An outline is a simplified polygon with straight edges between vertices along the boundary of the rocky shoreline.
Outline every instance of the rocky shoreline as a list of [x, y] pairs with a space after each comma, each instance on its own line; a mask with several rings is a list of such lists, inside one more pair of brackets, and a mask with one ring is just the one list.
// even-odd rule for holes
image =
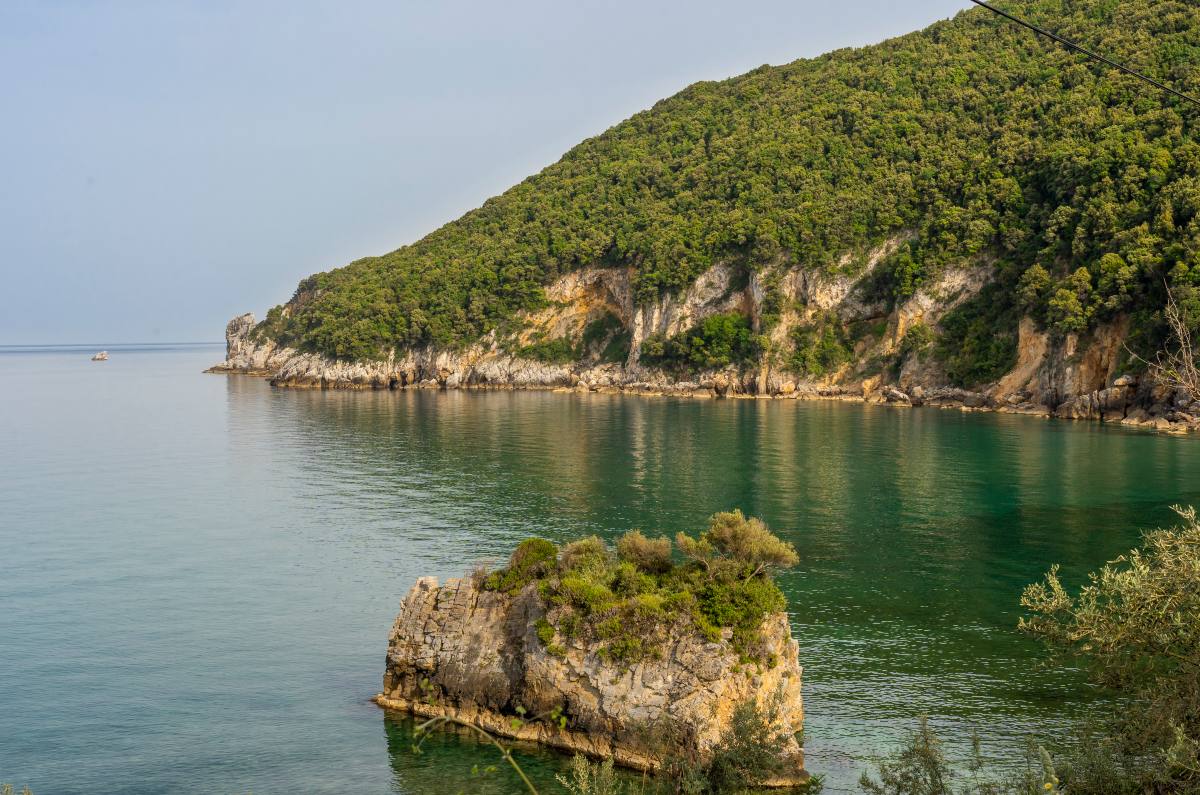
[[820, 383], [793, 379], [783, 374], [730, 369], [700, 374], [695, 380], [678, 381], [661, 371], [612, 363], [590, 367], [543, 363], [506, 354], [492, 345], [478, 344], [463, 351], [411, 350], [380, 362], [340, 362], [254, 338], [255, 316], [248, 314], [232, 319], [226, 328], [227, 358], [205, 372], [267, 377], [275, 387], [326, 389], [391, 390], [424, 389], [525, 390], [697, 398], [733, 398], [793, 400], [836, 400], [907, 407], [923, 406], [970, 411], [986, 411], [1094, 421], [1176, 434], [1200, 431], [1200, 402], [1191, 402], [1185, 394], [1165, 393], [1128, 375], [1117, 376], [1103, 388], [1064, 398], [1061, 402], [1044, 402], [1045, 395], [1028, 389], [1005, 390], [1007, 377], [986, 391], [973, 391], [947, 386], [885, 384], [879, 375], [853, 384]]
[[[595, 758], [612, 758], [617, 764], [637, 770], [654, 770], [662, 750], [654, 745], [664, 719], [703, 754], [715, 747], [729, 724], [735, 707], [744, 701], [778, 699], [784, 732], [790, 736], [802, 730], [801, 669], [786, 613], [768, 616], [762, 629], [766, 649], [777, 660], [773, 667], [742, 663], [726, 637], [715, 643], [701, 638], [691, 628], [680, 628], [664, 639], [662, 656], [622, 668], [579, 639], [554, 652], [539, 639], [536, 626], [546, 613], [533, 585], [514, 595], [480, 589], [471, 578], [451, 579], [439, 586], [435, 577], [420, 577], [403, 601], [390, 635], [382, 691], [374, 700], [382, 707], [428, 718], [450, 717], [503, 738], [531, 742]], [[787, 752], [795, 771], [766, 783], [770, 786], [792, 786], [807, 780], [801, 747], [793, 737]], [[536, 719], [554, 711], [561, 720]]]

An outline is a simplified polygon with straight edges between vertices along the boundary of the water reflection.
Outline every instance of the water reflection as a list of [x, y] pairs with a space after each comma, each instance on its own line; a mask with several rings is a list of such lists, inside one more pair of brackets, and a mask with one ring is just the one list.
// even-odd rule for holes
[[[498, 750], [475, 733], [461, 727], [450, 726], [428, 734], [418, 746], [415, 731], [418, 722], [408, 717], [390, 712], [381, 714], [392, 775], [392, 789], [399, 793], [469, 793], [473, 795], [509, 795], [527, 791], [517, 774], [501, 756]], [[528, 745], [519, 745], [514, 755], [522, 769], [538, 787], [552, 785], [556, 774], [566, 773], [565, 757]]]
[[[609, 538], [634, 526], [653, 534], [698, 530], [711, 512], [737, 507], [760, 516], [799, 547], [803, 563], [783, 578], [805, 667], [810, 758], [813, 768], [829, 773], [833, 790], [855, 779], [871, 751], [890, 745], [917, 714], [927, 713], [959, 737], [970, 727], [980, 730], [988, 753], [1003, 758], [1030, 731], [1042, 732], [1086, 703], [1078, 678], [1037, 669], [1037, 649], [1013, 632], [1020, 589], [1057, 561], [1073, 579], [1136, 542], [1138, 528], [1169, 522], [1172, 502], [1199, 502], [1200, 451], [1194, 441], [1032, 418], [816, 402], [645, 399], [598, 395], [452, 392], [354, 393], [274, 390], [255, 398], [268, 401], [277, 445], [294, 461], [308, 498], [350, 513], [408, 556], [405, 572], [459, 573], [478, 559], [501, 559], [519, 539], [535, 533], [560, 541], [593, 532]], [[229, 380], [231, 423], [246, 406], [245, 383]], [[421, 763], [393, 754], [396, 776], [417, 776]]]
[[[513, 791], [506, 783], [476, 782], [470, 770], [496, 761], [490, 751], [454, 738], [418, 759], [369, 699], [379, 689], [386, 641], [399, 601], [418, 575], [457, 576], [479, 559], [499, 559], [530, 533], [564, 540], [588, 533], [697, 531], [711, 512], [736, 506], [760, 515], [797, 544], [804, 562], [782, 580], [805, 666], [809, 759], [834, 791], [853, 785], [872, 752], [891, 743], [919, 712], [927, 712], [956, 737], [979, 727], [988, 753], [1005, 758], [1027, 730], [1043, 731], [1087, 704], [1076, 678], [1039, 671], [1036, 649], [1012, 631], [1020, 588], [1058, 560], [1072, 580], [1136, 542], [1138, 528], [1169, 522], [1172, 502], [1200, 502], [1200, 441], [1039, 419], [827, 403], [650, 399], [539, 393], [357, 393], [275, 390], [259, 379], [201, 375], [214, 352], [130, 352], [99, 368], [68, 354], [0, 357], [0, 437], [7, 455], [0, 457], [0, 670], [14, 686], [0, 688], [0, 770], [35, 791], [82, 795], [103, 785], [115, 793], [187, 791], [200, 782], [213, 791], [379, 792]], [[549, 782], [562, 756], [533, 753], [531, 762]], [[85, 693], [66, 710], [46, 709], [65, 693]]]

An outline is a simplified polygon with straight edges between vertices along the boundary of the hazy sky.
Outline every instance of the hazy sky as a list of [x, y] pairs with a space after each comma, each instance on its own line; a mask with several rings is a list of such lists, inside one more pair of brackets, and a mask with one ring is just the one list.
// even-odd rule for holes
[[301, 277], [413, 241], [560, 157], [569, 147], [690, 84], [905, 33], [969, 6], [968, 0], [726, 0], [609, 0], [569, 0], [321, 2], [115, 1], [0, 2], [0, 344], [220, 340], [228, 318], [283, 302]]

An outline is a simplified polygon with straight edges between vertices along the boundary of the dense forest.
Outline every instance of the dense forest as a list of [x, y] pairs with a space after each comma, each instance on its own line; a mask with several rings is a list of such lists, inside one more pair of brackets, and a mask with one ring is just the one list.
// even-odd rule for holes
[[[865, 48], [842, 50], [718, 82], [700, 82], [571, 149], [561, 160], [412, 245], [304, 279], [288, 309], [274, 308], [258, 331], [282, 342], [340, 359], [369, 359], [406, 345], [460, 346], [545, 303], [544, 286], [570, 270], [594, 264], [632, 266], [637, 296], [645, 301], [686, 286], [715, 262], [735, 262], [749, 271], [770, 263], [828, 271], [862, 269], [866, 251], [898, 233], [910, 240], [880, 265], [877, 288], [900, 300], [945, 270], [970, 261], [994, 262], [996, 281], [986, 300], [951, 319], [952, 344], [937, 346], [965, 382], [1005, 355], [988, 340], [1026, 313], [1057, 333], [1082, 332], [1122, 312], [1133, 316], [1133, 345], [1152, 343], [1167, 285], [1187, 302], [1200, 278], [1200, 147], [1192, 136], [1200, 109], [1061, 48], [977, 7], [921, 31]], [[1185, 91], [1200, 90], [1200, 7], [1176, 0], [1003, 0], [999, 4]], [[833, 331], [798, 342], [794, 360], [802, 371], [838, 354]], [[732, 322], [730, 344], [750, 352], [755, 348]], [[711, 362], [711, 352], [681, 349], [678, 356]], [[670, 355], [672, 346], [656, 340], [653, 354]]]

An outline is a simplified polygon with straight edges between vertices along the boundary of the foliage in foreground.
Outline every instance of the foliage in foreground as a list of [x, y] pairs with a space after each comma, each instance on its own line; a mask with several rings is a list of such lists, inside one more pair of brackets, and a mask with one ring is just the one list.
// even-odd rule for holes
[[971, 760], [965, 771], [958, 771], [952, 766], [943, 750], [943, 742], [930, 727], [926, 717], [921, 717], [915, 730], [910, 733], [906, 741], [880, 764], [878, 780], [864, 772], [859, 781], [860, 789], [872, 795], [1042, 795], [1059, 792], [1059, 782], [1051, 759], [1044, 749], [1032, 745], [1026, 749], [1024, 769], [998, 777], [988, 776], [978, 738], [973, 735]]
[[549, 611], [537, 628], [538, 636], [552, 654], [565, 654], [564, 644], [578, 639], [596, 644], [600, 655], [626, 664], [661, 654], [657, 641], [670, 635], [662, 630], [684, 621], [711, 641], [719, 641], [723, 629], [731, 630], [733, 647], [746, 659], [771, 666], [776, 662], [761, 647], [760, 629], [765, 616], [785, 609], [786, 600], [770, 575], [774, 570], [794, 566], [799, 558], [793, 546], [774, 535], [762, 522], [737, 510], [712, 516], [708, 528], [697, 537], [677, 534], [674, 545], [684, 560], [676, 562], [670, 538], [649, 539], [636, 529], [619, 538], [615, 552], [596, 536], [558, 547], [546, 539], [530, 538], [516, 547], [507, 567], [482, 577], [481, 587], [515, 595], [533, 583]]
[[576, 754], [572, 759], [569, 775], [557, 774], [556, 779], [569, 795], [624, 795], [628, 790], [615, 772], [613, 760], [608, 758], [598, 762], [589, 761], [586, 757]]
[[1028, 611], [1019, 628], [1043, 640], [1057, 664], [1082, 664], [1111, 698], [1111, 715], [1099, 725], [1080, 725], [1074, 742], [1060, 751], [1054, 761], [1044, 749], [1033, 746], [1027, 751], [1024, 772], [985, 778], [977, 744], [968, 777], [955, 772], [948, 763], [941, 744], [924, 719], [908, 740], [881, 765], [878, 779], [864, 774], [860, 785], [874, 795], [927, 795], [1056, 792], [1084, 795], [1150, 795], [1154, 793], [1194, 793], [1200, 791], [1200, 523], [1193, 509], [1176, 508], [1182, 524], [1146, 534], [1143, 545], [1105, 565], [1074, 596], [1063, 586], [1056, 567], [1024, 591], [1020, 603]]
[[927, 719], [921, 718], [916, 729], [880, 763], [878, 779], [864, 773], [860, 779], [860, 789], [873, 795], [1044, 795], [1058, 793], [1066, 795], [1155, 795], [1159, 793], [1195, 793], [1197, 788], [1184, 782], [1157, 782], [1144, 776], [1144, 760], [1130, 756], [1113, 737], [1098, 733], [1095, 726], [1083, 725], [1072, 741], [1053, 756], [1031, 738], [1022, 751], [1013, 750], [1011, 763], [1004, 765], [1002, 770], [990, 769], [981, 756], [978, 736], [972, 736], [971, 754], [965, 769], [954, 767], [943, 750], [943, 742], [928, 725]]
[[1045, 749], [1031, 744], [1025, 750], [1025, 766], [997, 777], [989, 776], [979, 746], [978, 736], [971, 736], [971, 760], [964, 771], [955, 770], [943, 751], [942, 741], [930, 727], [928, 718], [922, 717], [906, 741], [880, 764], [880, 777], [874, 779], [865, 772], [858, 782], [859, 788], [871, 795], [1044, 795], [1061, 793], [1060, 780], [1056, 774], [1054, 763]]
[[[771, 700], [761, 705], [748, 700], [736, 706], [728, 729], [710, 755], [702, 758], [686, 745], [679, 743], [665, 749], [664, 761], [659, 771], [657, 782], [659, 792], [687, 795], [720, 795], [745, 792], [787, 770], [790, 761], [784, 751], [791, 736], [779, 729], [779, 703]], [[803, 790], [812, 793], [820, 790], [821, 780], [812, 780]], [[660, 732], [660, 737], [671, 738], [670, 729]]]
[[1056, 656], [1084, 664], [1095, 682], [1113, 693], [1119, 705], [1112, 722], [1111, 751], [1144, 787], [1168, 790], [1200, 790], [1200, 523], [1193, 508], [1176, 508], [1183, 522], [1178, 527], [1148, 532], [1142, 545], [1089, 575], [1089, 582], [1074, 597], [1064, 588], [1055, 566], [1041, 582], [1027, 587], [1020, 601], [1030, 614], [1019, 623], [1023, 630], [1044, 640]]

